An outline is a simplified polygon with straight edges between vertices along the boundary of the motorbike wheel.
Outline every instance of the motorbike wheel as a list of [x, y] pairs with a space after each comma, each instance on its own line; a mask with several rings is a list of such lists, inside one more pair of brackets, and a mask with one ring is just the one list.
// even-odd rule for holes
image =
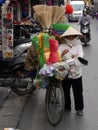
[[63, 115], [64, 109], [64, 94], [63, 89], [60, 83], [58, 82], [51, 82], [47, 89], [46, 90], [46, 95], [45, 102], [46, 108], [46, 112], [49, 122], [54, 126], [58, 124], [61, 120]]
[[87, 43], [87, 36], [85, 35], [84, 34], [82, 38], [80, 38], [80, 41], [83, 43], [85, 44], [82, 46], [86, 47]]
[[87, 46], [87, 38], [85, 34], [84, 37], [84, 47]]
[[31, 77], [28, 76], [28, 72], [26, 70], [22, 71], [20, 73], [20, 71], [16, 73], [15, 74], [14, 76], [13, 87], [11, 87], [12, 91], [21, 96], [27, 95], [32, 93], [35, 89], [35, 85], [34, 87], [33, 82], [31, 78]]

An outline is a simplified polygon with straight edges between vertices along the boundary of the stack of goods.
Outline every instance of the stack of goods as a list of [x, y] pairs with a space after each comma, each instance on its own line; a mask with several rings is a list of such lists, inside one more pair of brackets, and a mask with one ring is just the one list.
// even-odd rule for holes
[[[41, 33], [37, 35], [34, 35], [32, 38], [32, 43], [38, 55], [39, 61], [39, 67], [41, 67], [40, 71], [38, 67], [39, 73], [37, 73], [36, 78], [34, 80], [34, 85], [38, 88], [46, 88], [48, 84], [48, 80], [47, 80], [44, 78], [42, 77], [47, 76], [52, 76], [54, 75], [50, 75], [54, 69], [52, 66], [58, 62], [62, 61], [61, 60], [60, 56], [58, 52], [58, 41], [54, 39], [56, 38], [52, 36], [51, 35], [50, 37], [48, 33]], [[48, 72], [45, 72], [46, 71]]]
[[65, 62], [58, 62], [48, 65], [49, 64], [44, 64], [42, 68], [39, 70], [38, 77], [37, 76], [34, 80], [34, 85], [38, 88], [44, 88], [48, 87], [49, 83], [49, 79], [46, 77], [53, 77], [53, 76], [57, 79], [62, 80], [66, 77], [67, 78], [69, 71], [69, 65]]
[[59, 41], [55, 40], [55, 38], [51, 36], [50, 37], [48, 33], [41, 33], [37, 35], [34, 35], [32, 38], [32, 42], [37, 53], [39, 58], [39, 65], [42, 66], [45, 64], [50, 64], [58, 62], [62, 61], [61, 60], [60, 56], [58, 52], [58, 42]]
[[57, 62], [55, 63], [50, 65], [44, 64], [44, 66], [40, 69], [39, 74], [39, 75], [46, 76], [46, 75], [50, 77], [53, 76], [54, 76], [58, 79], [62, 80], [67, 76], [69, 69], [69, 65], [65, 62]]
[[[65, 63], [62, 62], [61, 59], [60, 55], [58, 51], [59, 42], [53, 34], [51, 36], [50, 32], [50, 28], [54, 29], [55, 31], [59, 31], [63, 32], [70, 26], [68, 25], [62, 24], [63, 21], [64, 23], [66, 19], [65, 16], [65, 9], [61, 7], [57, 6], [38, 5], [37, 5], [36, 4], [33, 8], [35, 15], [36, 20], [39, 22], [43, 29], [43, 32], [39, 33], [40, 34], [33, 35], [32, 39], [32, 43], [38, 55], [39, 61], [39, 66], [38, 71], [36, 77], [34, 81], [34, 85], [38, 87], [38, 88], [43, 87], [43, 81], [45, 82], [43, 77], [51, 76], [55, 76], [57, 79], [62, 80], [63, 80], [65, 76], [67, 76], [69, 68], [69, 66]], [[39, 69], [40, 67], [40, 71]], [[44, 87], [45, 89], [45, 86]]]

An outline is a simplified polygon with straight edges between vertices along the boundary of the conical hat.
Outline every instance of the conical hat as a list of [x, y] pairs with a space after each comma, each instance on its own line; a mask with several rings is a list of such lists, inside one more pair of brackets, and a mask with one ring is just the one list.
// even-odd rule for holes
[[70, 36], [71, 35], [82, 36], [82, 35], [79, 31], [74, 28], [70, 26], [61, 36], [62, 37]]

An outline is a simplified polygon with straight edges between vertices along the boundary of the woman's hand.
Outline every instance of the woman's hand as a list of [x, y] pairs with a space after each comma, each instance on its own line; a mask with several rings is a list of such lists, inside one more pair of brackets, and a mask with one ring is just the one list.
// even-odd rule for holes
[[72, 54], [72, 56], [70, 57], [74, 58], [78, 56], [78, 54]]

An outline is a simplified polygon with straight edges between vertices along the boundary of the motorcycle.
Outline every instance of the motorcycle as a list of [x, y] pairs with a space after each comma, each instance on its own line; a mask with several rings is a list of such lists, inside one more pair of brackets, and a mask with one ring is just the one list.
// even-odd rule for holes
[[13, 53], [14, 57], [16, 57], [20, 55], [25, 55], [26, 54], [29, 47], [31, 46], [32, 42], [30, 38], [21, 38], [17, 39], [14, 39], [14, 46], [13, 51], [14, 55]]
[[34, 86], [33, 86], [31, 77], [29, 77], [29, 73], [28, 72], [25, 68], [24, 62], [25, 58], [22, 56], [17, 56], [19, 57], [15, 57], [10, 59], [0, 59], [0, 87], [8, 87], [14, 92], [17, 94], [23, 96], [21, 95], [26, 95], [32, 93], [34, 90]]
[[22, 55], [27, 52], [27, 49], [31, 46], [32, 42], [30, 37], [30, 33], [29, 33], [28, 29], [26, 29], [24, 25], [15, 25], [14, 27], [14, 31], [13, 46], [13, 53], [14, 57], [16, 57], [20, 55]]
[[84, 46], [87, 46], [87, 43], [91, 40], [90, 27], [90, 23], [86, 22], [85, 23], [81, 23], [81, 32], [83, 35], [84, 36], [80, 38], [80, 41], [84, 43]]

